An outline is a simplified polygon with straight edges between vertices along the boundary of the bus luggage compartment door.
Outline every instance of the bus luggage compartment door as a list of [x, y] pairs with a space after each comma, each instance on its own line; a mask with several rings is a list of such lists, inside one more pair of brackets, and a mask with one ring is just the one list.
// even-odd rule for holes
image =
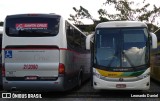
[[44, 79], [58, 77], [59, 58], [59, 49], [54, 48], [48, 49], [49, 48], [37, 49], [20, 49], [16, 48], [18, 49], [5, 49], [5, 60], [4, 58], [5, 64], [4, 63], [5, 69], [5, 76], [8, 77], [23, 77], [24, 81], [26, 79]]

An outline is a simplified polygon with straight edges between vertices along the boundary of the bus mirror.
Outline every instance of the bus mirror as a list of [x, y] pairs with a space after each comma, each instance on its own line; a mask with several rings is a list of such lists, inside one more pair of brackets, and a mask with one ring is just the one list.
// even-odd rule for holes
[[90, 50], [91, 45], [90, 42], [93, 42], [93, 35], [95, 34], [89, 34], [86, 39], [86, 49], [89, 50]]
[[154, 33], [150, 33], [151, 37], [152, 42], [151, 40], [152, 44], [152, 48], [155, 49], [157, 48], [157, 37]]

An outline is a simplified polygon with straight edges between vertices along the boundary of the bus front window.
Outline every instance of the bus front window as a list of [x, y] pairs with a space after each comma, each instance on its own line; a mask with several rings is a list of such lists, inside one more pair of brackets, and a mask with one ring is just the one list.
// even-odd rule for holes
[[146, 53], [147, 49], [146, 51], [147, 47], [146, 49], [147, 38], [148, 36], [145, 31], [146, 30], [140, 29], [124, 29], [122, 30], [123, 38], [123, 55], [122, 66], [125, 67], [131, 67], [138, 66], [146, 64], [146, 62], [147, 62], [145, 58], [147, 58], [145, 54], [148, 54]]
[[121, 45], [119, 42], [120, 41], [119, 34], [120, 30], [118, 29], [113, 30], [111, 29], [99, 29], [101, 30], [97, 30], [96, 43], [97, 41], [96, 51], [96, 55], [97, 63], [102, 66], [113, 67], [119, 67], [120, 65], [120, 51], [119, 49]]
[[99, 28], [101, 29], [97, 29], [96, 33], [97, 33], [95, 38], [96, 44], [95, 48], [96, 48], [95, 54], [96, 64], [102, 66], [115, 68], [118, 67], [133, 67], [140, 66], [146, 64], [147, 60], [148, 50], [147, 42], [148, 38], [148, 34], [145, 28], [105, 28]]

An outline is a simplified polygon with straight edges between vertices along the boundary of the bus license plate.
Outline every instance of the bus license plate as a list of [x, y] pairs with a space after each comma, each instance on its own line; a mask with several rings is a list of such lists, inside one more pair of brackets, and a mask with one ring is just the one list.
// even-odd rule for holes
[[27, 75], [26, 80], [37, 80], [37, 76], [28, 76]]
[[126, 88], [126, 84], [116, 84], [116, 88]]

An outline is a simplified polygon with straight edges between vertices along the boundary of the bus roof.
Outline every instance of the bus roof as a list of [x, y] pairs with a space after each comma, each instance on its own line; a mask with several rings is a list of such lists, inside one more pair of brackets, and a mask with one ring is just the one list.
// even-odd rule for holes
[[44, 17], [53, 17], [53, 15], [59, 17], [60, 17], [60, 15], [52, 13], [51, 14], [47, 14], [37, 13], [27, 13], [29, 14], [25, 13], [27, 14], [21, 14], [7, 15], [8, 19], [9, 18], [23, 17], [39, 17], [37, 16]]
[[108, 22], [104, 22], [100, 23], [95, 27], [98, 28], [103, 28], [108, 27], [112, 28], [123, 27], [146, 27], [148, 26], [144, 23], [139, 21], [110, 21]]

